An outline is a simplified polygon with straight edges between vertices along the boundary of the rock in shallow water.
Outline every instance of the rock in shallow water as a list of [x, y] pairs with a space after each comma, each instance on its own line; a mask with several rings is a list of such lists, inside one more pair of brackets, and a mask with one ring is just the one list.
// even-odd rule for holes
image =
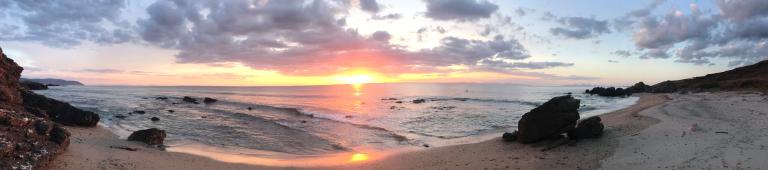
[[538, 107], [523, 115], [518, 124], [517, 141], [521, 143], [532, 143], [553, 136], [559, 135], [565, 133], [570, 130], [574, 129], [579, 118], [578, 108], [579, 108], [580, 100], [576, 99], [569, 95], [564, 96], [555, 97]]
[[210, 104], [218, 101], [218, 100], [213, 98], [205, 97], [203, 101], [203, 103], [208, 104]]
[[193, 98], [188, 96], [184, 96], [182, 100], [182, 101], [191, 103], [198, 104], [197, 100]]
[[163, 144], [164, 139], [166, 136], [166, 134], [164, 130], [160, 130], [156, 128], [153, 128], [149, 129], [141, 130], [133, 132], [128, 138], [128, 141], [136, 141], [143, 142], [150, 145], [158, 145]]

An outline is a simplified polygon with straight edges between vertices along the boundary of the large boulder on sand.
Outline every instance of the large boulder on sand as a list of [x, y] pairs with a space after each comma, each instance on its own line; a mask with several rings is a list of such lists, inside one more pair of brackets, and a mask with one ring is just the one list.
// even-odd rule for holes
[[166, 136], [166, 134], [164, 130], [160, 130], [156, 128], [153, 128], [149, 129], [141, 130], [133, 132], [128, 138], [128, 141], [138, 141], [143, 142], [150, 145], [158, 145], [163, 144], [163, 142]]
[[193, 98], [188, 96], [184, 96], [182, 99], [182, 101], [191, 103], [198, 104], [197, 100]]
[[208, 104], [210, 104], [218, 101], [218, 100], [213, 98], [205, 97], [203, 101], [203, 103]]
[[531, 143], [539, 141], [539, 140], [563, 134], [570, 130], [574, 129], [579, 118], [578, 109], [580, 105], [580, 100], [576, 99], [569, 95], [564, 96], [555, 97], [538, 107], [523, 115], [518, 124], [517, 141], [521, 143]]
[[94, 126], [98, 123], [99, 119], [99, 115], [89, 111], [85, 111], [74, 107], [67, 103], [48, 98], [44, 96], [36, 94], [30, 91], [26, 90], [21, 90], [21, 95], [23, 99], [23, 105], [27, 108], [35, 108], [45, 112], [52, 121], [60, 123], [64, 125], [73, 126], [81, 126], [90, 127]]
[[600, 117], [594, 116], [596, 117], [591, 117], [583, 120], [579, 122], [576, 128], [572, 130], [567, 132], [568, 138], [572, 139], [595, 138], [601, 136], [603, 132], [604, 128], [604, 126], [602, 122]]

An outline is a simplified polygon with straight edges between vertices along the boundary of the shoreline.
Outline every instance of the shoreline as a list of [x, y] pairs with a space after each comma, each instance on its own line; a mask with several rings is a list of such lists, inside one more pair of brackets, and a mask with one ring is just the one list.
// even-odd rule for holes
[[[498, 161], [503, 164], [502, 159], [509, 159], [516, 158], [513, 165], [532, 168], [542, 166], [536, 163], [546, 163], [547, 157], [577, 157], [573, 151], [563, 150], [561, 148], [594, 148], [590, 146], [580, 146], [574, 147], [562, 146], [546, 152], [540, 152], [541, 148], [554, 144], [550, 140], [531, 145], [526, 145], [502, 142], [500, 137], [494, 137], [488, 140], [483, 140], [473, 143], [426, 148], [405, 148], [400, 150], [384, 153], [371, 151], [376, 153], [364, 153], [365, 159], [351, 162], [352, 157], [357, 156], [352, 153], [343, 153], [317, 159], [300, 159], [286, 160], [256, 159], [247, 156], [218, 155], [203, 151], [182, 151], [169, 148], [172, 152], [149, 147], [143, 144], [122, 139], [104, 127], [98, 126], [94, 128], [87, 128], [67, 127], [72, 133], [72, 143], [69, 149], [57, 158], [49, 169], [160, 169], [274, 169], [291, 168], [314, 169], [372, 169], [433, 168], [441, 167], [435, 162], [466, 162], [452, 166], [448, 166], [440, 168], [506, 168], [502, 166], [489, 166], [477, 163]], [[651, 118], [635, 117], [641, 120], [640, 126], [635, 125], [623, 119], [643, 110], [668, 101], [657, 94], [642, 94], [636, 103], [626, 108], [601, 115], [607, 127], [605, 136], [597, 139], [584, 140], [576, 145], [593, 145], [602, 140], [608, 140], [618, 134], [628, 135], [624, 131], [646, 127], [655, 122]], [[592, 162], [580, 168], [598, 167], [602, 157], [586, 157]], [[484, 155], [465, 154], [469, 150], [486, 152], [493, 149], [505, 151], [488, 153], [484, 154], [487, 159], [479, 159]], [[571, 159], [572, 164], [584, 164], [584, 159]], [[221, 158], [225, 156], [226, 162], [198, 155], [205, 155]], [[139, 149], [134, 151], [112, 148], [118, 146]], [[520, 157], [538, 153], [544, 155], [525, 158]], [[601, 150], [604, 155], [613, 149]], [[615, 126], [622, 132], [617, 134]], [[630, 125], [628, 130], [622, 124]], [[254, 160], [261, 164], [253, 164]]]

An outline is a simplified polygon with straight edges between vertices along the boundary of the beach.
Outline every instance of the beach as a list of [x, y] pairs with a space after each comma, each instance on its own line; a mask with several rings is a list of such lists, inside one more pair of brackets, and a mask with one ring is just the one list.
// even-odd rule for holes
[[[641, 94], [640, 100], [630, 107], [602, 115], [606, 127], [604, 135], [600, 138], [575, 141], [558, 140], [541, 142], [528, 145], [504, 142], [499, 138], [467, 144], [411, 150], [373, 159], [328, 166], [290, 166], [272, 166], [228, 163], [190, 154], [163, 151], [140, 144], [119, 139], [104, 128], [69, 128], [73, 135], [71, 147], [55, 161], [49, 169], [284, 169], [497, 169], [633, 169], [661, 168], [666, 169], [731, 169], [768, 167], [768, 163], [764, 162], [766, 149], [768, 118], [767, 96], [759, 93], [729, 92], [682, 94]], [[111, 148], [109, 146], [125, 146], [139, 149], [135, 151]]]

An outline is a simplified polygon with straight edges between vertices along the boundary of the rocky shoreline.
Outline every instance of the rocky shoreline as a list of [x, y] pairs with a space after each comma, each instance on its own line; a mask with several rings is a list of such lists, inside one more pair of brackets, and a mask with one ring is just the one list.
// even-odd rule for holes
[[91, 127], [96, 126], [99, 120], [99, 114], [78, 109], [64, 102], [57, 101], [35, 93], [30, 90], [47, 88], [47, 86], [36, 83], [26, 82], [22, 85], [20, 78], [23, 69], [0, 50], [0, 169], [40, 169], [47, 166], [55, 157], [65, 151], [70, 143], [70, 134], [63, 126], [74, 126]]

